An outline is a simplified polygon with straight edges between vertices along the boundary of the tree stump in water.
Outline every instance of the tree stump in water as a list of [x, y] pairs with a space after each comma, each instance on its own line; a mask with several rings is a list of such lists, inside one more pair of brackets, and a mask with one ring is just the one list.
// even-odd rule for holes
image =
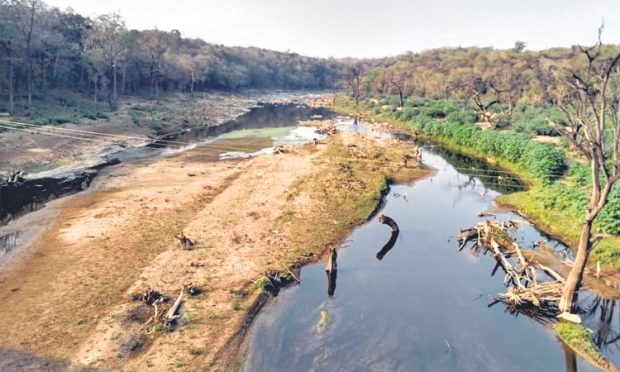
[[378, 217], [378, 221], [383, 224], [385, 224], [391, 227], [392, 231], [395, 232], [399, 231], [399, 228], [396, 222], [391, 218], [382, 214]]
[[330, 250], [327, 264], [325, 270], [328, 272], [335, 272], [337, 269], [337, 251], [335, 247], [332, 247]]

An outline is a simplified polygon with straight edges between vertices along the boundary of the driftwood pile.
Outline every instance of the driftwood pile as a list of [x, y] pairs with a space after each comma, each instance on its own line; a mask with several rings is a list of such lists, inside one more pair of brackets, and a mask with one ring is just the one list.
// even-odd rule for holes
[[180, 318], [178, 314], [186, 288], [181, 291], [174, 303], [170, 304], [167, 298], [158, 292], [153, 290], [148, 286], [142, 297], [143, 302], [153, 307], [153, 315], [148, 319], [144, 325], [144, 328], [154, 330], [157, 328], [152, 326], [159, 325], [164, 329], [169, 329], [173, 322]]
[[[499, 295], [499, 299], [513, 305], [520, 305], [525, 303], [540, 307], [543, 302], [556, 302], [560, 299], [564, 282], [564, 278], [554, 270], [533, 260], [526, 259], [517, 243], [507, 243], [510, 239], [502, 238], [507, 230], [515, 230], [519, 224], [527, 223], [526, 221], [512, 220], [497, 222], [487, 220], [476, 225], [475, 227], [458, 231], [457, 240], [461, 251], [469, 241], [473, 241], [473, 247], [482, 248], [491, 253], [505, 273], [504, 285], [508, 287], [507, 292]], [[537, 274], [543, 272], [550, 278], [546, 281], [540, 281]], [[509, 261], [509, 257], [515, 257], [514, 264]]]
[[0, 184], [18, 184], [23, 182], [26, 174], [23, 170], [12, 170], [8, 173], [8, 177], [5, 179], [0, 178]]

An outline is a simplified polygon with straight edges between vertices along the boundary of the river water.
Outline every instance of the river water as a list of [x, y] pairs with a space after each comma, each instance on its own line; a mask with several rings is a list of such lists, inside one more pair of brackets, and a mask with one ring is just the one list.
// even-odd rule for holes
[[[454, 236], [459, 229], [470, 227], [483, 220], [477, 214], [495, 207], [494, 197], [501, 193], [522, 190], [523, 186], [508, 174], [488, 168], [484, 163], [428, 144], [423, 151], [423, 163], [438, 170], [435, 175], [410, 185], [393, 185], [380, 212], [393, 218], [400, 226], [400, 234], [390, 249], [391, 230], [375, 218], [355, 230], [339, 249], [337, 273], [334, 296], [328, 294], [329, 281], [322, 263], [302, 268], [300, 284], [284, 290], [264, 307], [255, 321], [250, 337], [245, 371], [450, 371], [511, 371], [586, 371], [594, 368], [562, 345], [548, 325], [556, 320], [539, 313], [532, 317], [510, 311], [501, 303], [494, 303], [492, 296], [504, 291], [502, 270], [495, 271], [495, 260], [479, 251], [466, 248], [459, 252]], [[617, 341], [620, 317], [614, 316], [615, 302], [584, 295], [579, 304], [589, 312], [583, 315], [585, 325], [594, 329], [594, 338], [602, 347], [604, 354], [618, 366], [620, 358]], [[547, 241], [559, 254], [570, 255], [564, 245], [546, 237], [530, 225], [513, 234], [521, 246], [530, 247], [538, 240]], [[506, 211], [497, 219], [522, 218]], [[506, 179], [499, 185], [496, 175], [501, 175]]]

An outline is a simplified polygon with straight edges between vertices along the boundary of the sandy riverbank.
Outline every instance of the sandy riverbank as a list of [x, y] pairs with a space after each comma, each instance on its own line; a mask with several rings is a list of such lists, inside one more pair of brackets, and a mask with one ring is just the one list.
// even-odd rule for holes
[[[364, 220], [377, 203], [387, 175], [409, 181], [428, 172], [414, 167], [402, 168], [398, 163], [409, 147], [390, 140], [369, 139], [351, 134], [341, 134], [330, 138], [328, 144], [306, 146], [286, 154], [256, 157], [245, 161], [205, 162], [191, 152], [152, 161], [147, 164], [129, 164], [109, 171], [96, 190], [68, 199], [58, 207], [58, 218], [33, 246], [27, 255], [0, 278], [0, 327], [4, 332], [0, 347], [86, 366], [167, 370], [176, 366], [196, 369], [219, 365], [215, 358], [239, 327], [250, 305], [261, 293], [254, 283], [268, 271], [286, 271], [291, 264], [311, 254], [318, 255], [330, 244], [341, 240], [351, 228]], [[204, 294], [186, 299], [180, 326], [173, 332], [160, 332], [146, 336], [142, 320], [127, 316], [141, 304], [131, 298], [148, 286], [175, 297], [182, 285], [190, 282], [203, 290]], [[195, 250], [181, 251], [174, 236], [182, 231], [197, 242]]]

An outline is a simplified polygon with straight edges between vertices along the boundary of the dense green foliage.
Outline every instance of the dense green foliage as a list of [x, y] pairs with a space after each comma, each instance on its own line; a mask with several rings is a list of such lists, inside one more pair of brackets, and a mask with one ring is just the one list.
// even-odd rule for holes
[[367, 101], [366, 106], [373, 111], [382, 111], [397, 119], [407, 122], [414, 128], [426, 136], [440, 136], [449, 139], [459, 146], [469, 147], [482, 154], [502, 157], [526, 169], [543, 183], [548, 184], [562, 176], [565, 169], [565, 159], [563, 150], [553, 145], [535, 141], [528, 135], [511, 131], [505, 132], [494, 130], [482, 130], [473, 124], [477, 119], [476, 113], [468, 108], [465, 104], [450, 100], [438, 100], [422, 99], [408, 100], [404, 108], [396, 108], [390, 99], [385, 97], [380, 99], [372, 99]]
[[[504, 107], [492, 106], [491, 111], [516, 109], [519, 104], [543, 106], [553, 102], [550, 92], [557, 88], [550, 66], [564, 66], [573, 68], [584, 62], [577, 47], [567, 48], [556, 48], [540, 51], [527, 51], [520, 47], [504, 50], [471, 47], [469, 48], [444, 48], [404, 54], [384, 62], [378, 66], [369, 68], [365, 76], [369, 91], [373, 94], [399, 94], [400, 90], [405, 97], [415, 96], [419, 97], [469, 100], [477, 89], [483, 86], [496, 88], [500, 92], [496, 97], [493, 89], [488, 89], [488, 95], [494, 98], [499, 98]], [[604, 57], [613, 55], [620, 47], [616, 45], [605, 45], [602, 51]]]
[[[561, 146], [535, 141], [534, 136], [541, 133], [539, 131], [525, 128], [536, 128], [536, 120], [541, 130], [550, 130], [548, 124], [540, 119], [548, 116], [561, 123], [562, 117], [558, 109], [553, 107], [539, 108], [520, 104], [513, 112], [509, 119], [512, 124], [501, 130], [482, 130], [475, 124], [479, 119], [475, 111], [465, 103], [454, 100], [439, 100], [420, 98], [408, 98], [402, 108], [398, 108], [398, 98], [392, 95], [382, 95], [362, 101], [360, 109], [384, 117], [390, 117], [430, 137], [441, 137], [457, 145], [494, 158], [500, 157], [526, 170], [542, 182], [543, 187], [537, 187], [531, 191], [544, 209], [562, 213], [569, 219], [581, 220], [585, 212], [588, 202], [587, 196], [591, 185], [590, 170], [588, 164], [573, 162], [569, 164], [565, 157], [564, 150]], [[616, 235], [620, 235], [620, 188], [616, 185], [612, 191], [607, 205], [596, 219], [595, 226], [598, 231]]]

